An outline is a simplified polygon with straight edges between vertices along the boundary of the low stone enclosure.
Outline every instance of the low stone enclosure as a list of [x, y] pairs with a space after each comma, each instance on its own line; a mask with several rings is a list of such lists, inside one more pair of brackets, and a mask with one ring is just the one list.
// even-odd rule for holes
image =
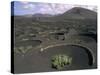
[[[37, 50], [38, 51], [39, 49], [40, 53], [41, 53], [48, 49], [49, 48], [58, 47], [56, 46], [61, 46], [66, 45], [64, 46], [71, 45], [72, 45], [84, 48], [85, 49], [87, 54], [88, 54], [89, 62], [89, 64], [95, 66], [97, 62], [96, 63], [97, 59], [97, 54], [96, 50], [97, 46], [95, 40], [93, 38], [86, 36], [74, 35], [68, 36], [70, 35], [67, 36], [66, 34], [66, 36], [62, 41], [62, 37], [63, 37], [61, 34], [61, 39], [60, 40], [58, 39], [53, 38], [55, 39], [51, 39], [48, 35], [42, 36], [39, 35], [39, 36], [35, 38], [32, 40], [31, 39], [31, 44], [28, 45], [31, 47], [27, 48], [27, 46], [21, 50], [20, 48], [20, 52], [18, 48], [16, 49], [15, 47], [15, 53], [19, 53], [18, 54], [22, 53], [23, 57], [26, 53], [27, 55], [27, 52], [31, 52], [32, 54], [32, 51]], [[32, 46], [32, 44], [34, 41], [37, 42], [35, 40], [39, 41], [39, 44], [35, 45], [37, 46]], [[25, 42], [29, 42], [29, 40], [23, 40], [25, 41], [21, 41], [25, 44], [24, 42], [27, 41]], [[26, 51], [25, 49], [26, 47]], [[50, 38], [47, 38], [48, 37]]]

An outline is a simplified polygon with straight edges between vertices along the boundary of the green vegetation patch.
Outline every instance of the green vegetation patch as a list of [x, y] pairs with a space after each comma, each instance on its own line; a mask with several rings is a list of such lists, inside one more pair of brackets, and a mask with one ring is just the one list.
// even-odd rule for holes
[[70, 65], [72, 62], [72, 57], [62, 54], [58, 54], [60, 55], [56, 55], [52, 57], [52, 68], [58, 69], [59, 70], [63, 69], [66, 65]]
[[33, 48], [32, 46], [21, 46], [19, 47], [15, 47], [14, 50], [15, 53], [20, 53], [25, 54], [25, 53]]

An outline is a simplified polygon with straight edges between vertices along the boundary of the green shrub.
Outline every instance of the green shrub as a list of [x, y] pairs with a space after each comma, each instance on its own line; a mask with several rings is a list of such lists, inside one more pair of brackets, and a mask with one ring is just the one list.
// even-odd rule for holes
[[71, 64], [72, 60], [72, 58], [66, 55], [56, 55], [52, 57], [52, 68], [59, 69], [57, 70], [63, 69], [65, 65], [67, 65]]
[[25, 53], [33, 48], [30, 44], [29, 46], [25, 46], [15, 47], [14, 50], [16, 53], [20, 53], [25, 54]]

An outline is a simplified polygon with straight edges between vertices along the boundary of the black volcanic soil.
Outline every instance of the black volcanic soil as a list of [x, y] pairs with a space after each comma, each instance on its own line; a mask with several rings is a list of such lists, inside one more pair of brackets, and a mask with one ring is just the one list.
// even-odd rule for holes
[[[32, 47], [34, 47], [41, 44], [41, 41], [40, 41], [36, 42], [34, 38], [38, 38], [36, 37], [39, 33], [40, 32], [48, 32], [46, 33], [53, 31], [54, 33], [55, 29], [57, 31], [61, 31], [68, 32], [67, 35], [70, 31], [70, 29], [74, 29], [77, 33], [77, 34], [86, 33], [85, 35], [81, 34], [84, 36], [88, 36], [86, 35], [87, 33], [89, 37], [91, 37], [97, 41], [97, 14], [98, 13], [94, 12], [81, 8], [74, 8], [69, 11], [64, 13], [64, 14], [52, 17], [44, 17], [46, 18], [41, 17], [37, 17], [35, 18], [34, 16], [30, 17], [20, 16], [11, 16], [12, 22], [12, 26], [14, 27], [15, 37], [14, 35], [15, 41], [14, 45], [17, 47], [22, 46], [28, 46], [32, 45]], [[32, 50], [28, 52], [24, 53], [26, 54], [24, 55], [20, 53], [19, 54], [15, 53], [14, 54], [14, 73], [24, 73], [39, 72], [58, 71], [55, 69], [51, 68], [51, 58], [53, 55], [60, 54], [65, 54], [71, 56], [73, 58], [72, 63], [72, 65], [68, 66], [67, 66], [62, 70], [68, 70], [85, 69], [90, 69], [95, 67], [90, 66], [89, 63], [90, 59], [87, 52], [86, 53], [86, 49], [81, 47], [75, 46], [60, 46], [58, 47], [50, 48], [44, 51], [45, 52], [41, 52], [38, 50]], [[29, 39], [28, 41], [24, 42], [22, 42], [23, 40], [23, 38], [28, 39]], [[30, 34], [34, 34], [34, 37], [30, 38], [31, 37]], [[93, 35], [89, 35], [90, 31]], [[49, 37], [50, 37], [50, 35], [46, 36]], [[71, 32], [72, 34], [75, 32]], [[42, 41], [42, 42], [46, 42], [44, 41]], [[87, 42], [86, 39], [85, 41]]]
[[28, 41], [23, 41], [17, 42], [15, 43], [16, 47], [23, 46], [29, 46], [30, 45], [31, 47], [31, 44], [33, 48], [34, 47], [41, 44], [41, 41], [39, 40], [26, 40]]
[[22, 73], [37, 72], [41, 72], [54, 71], [58, 71], [55, 69], [51, 68], [51, 58], [53, 55], [60, 54], [65, 54], [70, 56], [74, 59], [72, 59], [72, 64], [70, 66], [66, 66], [63, 70], [67, 70], [82, 69], [86, 69], [91, 68], [93, 67], [89, 65], [89, 58], [87, 52], [86, 53], [85, 48], [80, 47], [76, 46], [72, 46], [70, 45], [68, 46], [62, 46], [51, 48], [48, 49], [41, 53], [41, 52], [38, 51], [40, 50], [35, 51], [35, 50], [30, 53], [25, 54], [25, 56], [20, 55], [16, 54], [15, 55], [14, 59], [15, 73]]

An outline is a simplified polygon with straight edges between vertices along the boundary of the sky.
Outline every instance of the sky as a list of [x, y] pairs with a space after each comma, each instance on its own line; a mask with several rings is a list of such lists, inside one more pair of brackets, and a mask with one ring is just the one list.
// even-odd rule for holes
[[12, 8], [11, 10], [14, 14], [15, 15], [23, 15], [34, 14], [32, 15], [37, 14], [47, 14], [54, 15], [61, 14], [69, 10], [74, 7], [81, 7], [89, 9], [95, 11], [97, 11], [97, 7], [95, 6], [80, 5], [75, 5], [63, 4], [49, 3], [40, 3], [32, 2], [18, 1], [14, 1], [14, 6], [10, 6], [15, 9], [13, 10]]

